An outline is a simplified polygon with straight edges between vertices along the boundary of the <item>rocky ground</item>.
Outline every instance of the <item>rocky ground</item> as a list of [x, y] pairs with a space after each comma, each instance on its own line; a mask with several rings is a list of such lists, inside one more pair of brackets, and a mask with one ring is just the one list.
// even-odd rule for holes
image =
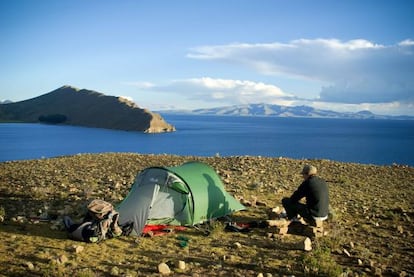
[[[201, 157], [158, 155], [121, 154], [90, 154], [48, 159], [0, 163], [0, 275], [9, 276], [160, 276], [165, 265], [170, 276], [293, 276], [414, 276], [414, 168], [400, 165], [380, 166], [345, 163], [323, 160], [296, 160], [283, 158], [243, 157]], [[291, 194], [301, 181], [300, 171], [305, 163], [311, 163], [319, 169], [319, 175], [327, 180], [329, 186], [333, 216], [324, 227], [325, 236], [311, 238], [312, 250], [306, 251], [299, 246], [306, 236], [299, 234], [278, 235], [272, 228], [254, 228], [248, 233], [226, 232], [222, 221], [213, 222], [208, 236], [193, 228], [163, 236], [148, 238], [123, 237], [105, 241], [99, 244], [89, 244], [68, 240], [65, 232], [61, 230], [61, 216], [67, 214], [81, 218], [86, 203], [91, 199], [102, 198], [114, 204], [119, 203], [127, 194], [135, 176], [141, 170], [150, 166], [174, 166], [190, 160], [197, 160], [209, 164], [219, 173], [227, 190], [248, 206], [247, 210], [232, 215], [233, 220], [241, 222], [266, 220], [270, 209], [279, 206], [282, 198]], [[189, 241], [185, 246], [179, 243], [183, 237]]]

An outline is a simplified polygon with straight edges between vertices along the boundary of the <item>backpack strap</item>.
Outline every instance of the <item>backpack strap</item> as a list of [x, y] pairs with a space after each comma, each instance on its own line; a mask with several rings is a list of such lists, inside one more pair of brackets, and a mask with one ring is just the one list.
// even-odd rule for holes
[[99, 242], [108, 238], [118, 237], [118, 236], [122, 235], [123, 230], [119, 227], [118, 223], [118, 219], [119, 215], [117, 212], [114, 211], [109, 213], [102, 219], [100, 220], [94, 220], [93, 225], [96, 229], [95, 233], [98, 238], [98, 242]]

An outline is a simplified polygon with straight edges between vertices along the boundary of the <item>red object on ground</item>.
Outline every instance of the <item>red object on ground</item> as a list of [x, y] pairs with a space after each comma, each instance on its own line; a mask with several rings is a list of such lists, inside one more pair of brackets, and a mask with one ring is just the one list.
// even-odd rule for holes
[[145, 225], [143, 231], [141, 232], [145, 235], [155, 236], [166, 235], [167, 235], [174, 232], [175, 231], [183, 231], [187, 228], [182, 226], [162, 225]]

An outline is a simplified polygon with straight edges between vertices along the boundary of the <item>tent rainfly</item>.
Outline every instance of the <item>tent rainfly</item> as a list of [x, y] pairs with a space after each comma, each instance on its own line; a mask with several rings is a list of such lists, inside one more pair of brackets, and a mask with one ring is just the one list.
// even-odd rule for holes
[[211, 219], [219, 218], [237, 211], [245, 209], [245, 207], [241, 204], [225, 190], [222, 182], [215, 170], [206, 164], [199, 162], [190, 162], [174, 167], [150, 167], [145, 169], [138, 174], [127, 197], [120, 203], [116, 209], [120, 213], [119, 222], [121, 225], [129, 222], [133, 222], [133, 230], [131, 234], [137, 236], [141, 235], [143, 229], [146, 224], [161, 224], [190, 226], [200, 224]]

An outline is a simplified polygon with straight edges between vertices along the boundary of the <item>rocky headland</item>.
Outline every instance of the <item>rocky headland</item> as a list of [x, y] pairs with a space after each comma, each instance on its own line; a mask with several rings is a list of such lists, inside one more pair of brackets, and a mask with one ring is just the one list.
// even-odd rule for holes
[[109, 96], [94, 91], [83, 89], [79, 89], [69, 86], [63, 86], [53, 91], [38, 97], [18, 102], [0, 104], [0, 122], [21, 122], [59, 124], [64, 124], [89, 127], [113, 129], [151, 133], [171, 132], [175, 131], [175, 127], [169, 124], [158, 114], [139, 107], [133, 102], [121, 97]]
[[[414, 167], [399, 165], [380, 166], [338, 162], [326, 160], [299, 160], [284, 158], [271, 158], [244, 156], [230, 157], [203, 157], [162, 155], [120, 154], [86, 154], [48, 159], [6, 162], [0, 163], [0, 275], [9, 276], [160, 276], [164, 274], [175, 276], [414, 276], [414, 242]], [[325, 179], [329, 184], [332, 212], [330, 219], [325, 223], [323, 236], [313, 237], [308, 241], [297, 235], [291, 234], [283, 235], [270, 228], [253, 228], [249, 233], [227, 232], [221, 222], [214, 223], [213, 230], [208, 237], [198, 230], [189, 228], [185, 231], [149, 238], [124, 237], [108, 240], [98, 244], [88, 244], [69, 240], [66, 233], [61, 230], [61, 216], [67, 213], [78, 220], [83, 214], [85, 205], [89, 200], [97, 198], [104, 199], [116, 205], [126, 196], [137, 173], [148, 166], [175, 166], [191, 160], [203, 161], [213, 167], [220, 175], [227, 191], [239, 199], [247, 206], [247, 210], [232, 215], [232, 219], [238, 222], [258, 221], [268, 219], [269, 210], [280, 206], [281, 199], [291, 194], [301, 181], [300, 171], [304, 164], [311, 163], [319, 169], [319, 175]], [[307, 249], [292, 247], [294, 240], [310, 242]], [[179, 239], [184, 236], [188, 242], [185, 247], [179, 244]]]

